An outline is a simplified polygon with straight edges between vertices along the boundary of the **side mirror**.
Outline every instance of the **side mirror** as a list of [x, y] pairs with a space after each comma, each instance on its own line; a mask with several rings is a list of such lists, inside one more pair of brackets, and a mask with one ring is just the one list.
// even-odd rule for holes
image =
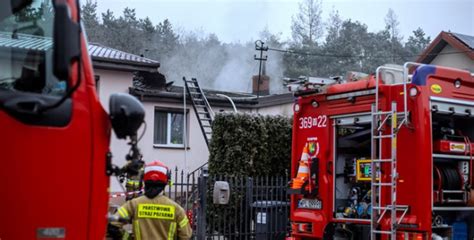
[[128, 94], [120, 93], [116, 93], [111, 95], [109, 103], [109, 112], [113, 130], [119, 139], [123, 139], [127, 137], [131, 137], [134, 136], [144, 120], [145, 111], [143, 105], [134, 97]]
[[69, 10], [69, 7], [64, 3], [56, 3], [55, 9], [53, 45], [54, 51], [53, 59], [54, 63], [54, 75], [61, 80], [67, 80], [70, 76], [70, 69], [72, 61], [79, 58], [81, 50], [80, 45], [80, 25], [72, 21]]

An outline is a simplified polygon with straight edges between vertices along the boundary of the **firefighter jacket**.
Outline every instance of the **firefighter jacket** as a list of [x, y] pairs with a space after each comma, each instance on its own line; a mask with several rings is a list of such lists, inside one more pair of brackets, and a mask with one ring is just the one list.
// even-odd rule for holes
[[136, 240], [175, 239], [190, 239], [192, 235], [192, 231], [187, 217], [183, 208], [167, 197], [162, 195], [159, 195], [154, 198], [150, 199], [145, 196], [138, 197], [127, 202], [117, 210], [121, 218], [130, 220], [133, 225], [133, 230]]

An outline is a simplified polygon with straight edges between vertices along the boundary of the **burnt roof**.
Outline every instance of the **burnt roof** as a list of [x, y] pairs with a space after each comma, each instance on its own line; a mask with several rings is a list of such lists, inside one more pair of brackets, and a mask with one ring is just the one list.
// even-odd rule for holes
[[471, 36], [463, 34], [448, 32], [443, 31], [435, 38], [425, 50], [421, 53], [419, 58], [415, 61], [422, 63], [429, 63], [433, 61], [444, 48], [448, 44], [457, 50], [466, 54], [470, 59], [474, 60], [474, 36]]
[[[249, 93], [224, 91], [209, 89], [203, 89], [205, 95], [212, 106], [225, 107], [231, 107], [231, 105], [227, 99], [217, 96], [217, 94], [222, 94], [230, 97], [239, 108], [257, 108], [280, 105], [294, 102], [294, 97], [292, 93], [276, 94], [261, 96], [257, 99], [257, 96]], [[137, 96], [142, 101], [153, 101], [176, 103], [182, 103], [183, 99], [183, 86], [171, 86], [167, 88], [159, 89], [151, 89], [143, 86], [138, 83], [129, 89], [130, 94]]]

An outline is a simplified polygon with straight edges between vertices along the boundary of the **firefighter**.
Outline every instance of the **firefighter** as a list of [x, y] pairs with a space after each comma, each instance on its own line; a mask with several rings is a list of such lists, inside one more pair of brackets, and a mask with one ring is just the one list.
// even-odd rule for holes
[[[143, 196], [128, 201], [117, 210], [117, 214], [122, 220], [127, 221], [133, 225], [133, 232], [136, 240], [161, 239], [191, 239], [192, 231], [188, 219], [183, 208], [175, 202], [164, 195], [160, 195], [168, 183], [171, 173], [165, 165], [158, 161], [145, 165], [143, 178], [145, 186], [145, 192]], [[121, 227], [122, 224], [114, 223], [113, 225]]]
[[143, 169], [139, 169], [139, 174], [132, 176], [128, 177], [126, 181], [126, 190], [127, 194], [126, 197], [126, 201], [128, 201], [137, 197], [140, 195], [139, 192], [142, 188], [142, 183], [141, 179], [143, 174]]

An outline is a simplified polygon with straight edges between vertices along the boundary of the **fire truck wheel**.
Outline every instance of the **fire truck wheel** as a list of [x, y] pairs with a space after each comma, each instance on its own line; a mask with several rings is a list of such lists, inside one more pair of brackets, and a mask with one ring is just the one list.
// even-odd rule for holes
[[335, 232], [335, 227], [336, 227], [334, 223], [329, 223], [331, 224], [327, 224], [324, 230], [323, 239], [324, 240], [332, 240]]
[[431, 221], [433, 221], [433, 225], [436, 226], [441, 226], [443, 224], [443, 220], [442, 216], [438, 215], [435, 215], [433, 220]]
[[323, 239], [326, 240], [349, 240], [353, 239], [353, 233], [348, 229], [344, 229], [339, 225], [337, 225], [333, 223], [334, 224], [328, 224], [325, 229], [324, 232]]

